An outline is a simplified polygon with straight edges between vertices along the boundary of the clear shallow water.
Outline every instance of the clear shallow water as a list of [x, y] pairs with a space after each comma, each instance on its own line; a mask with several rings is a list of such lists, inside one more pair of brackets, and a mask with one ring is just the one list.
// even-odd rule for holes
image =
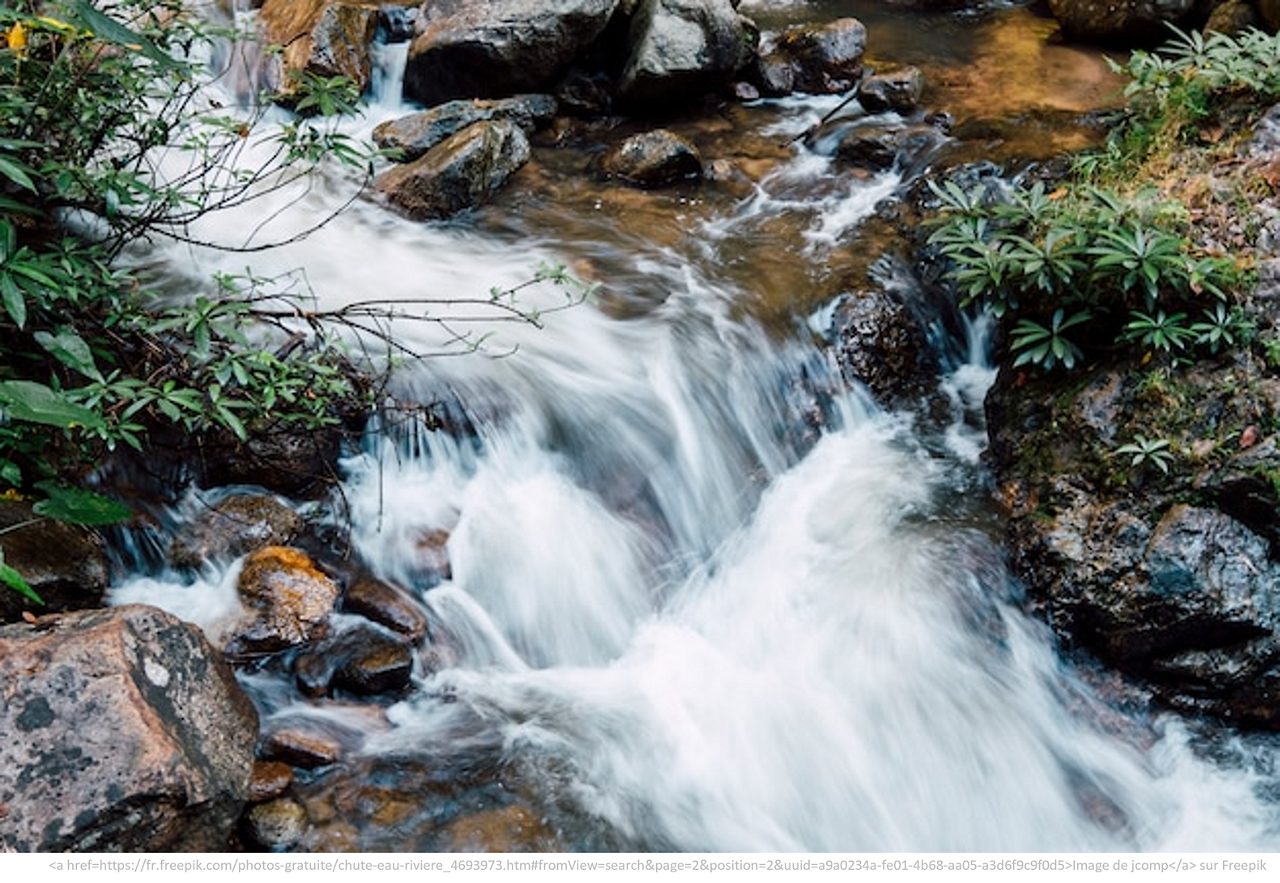
[[[708, 142], [767, 158], [746, 193], [692, 189], [640, 195], [568, 173], [584, 160], [545, 148], [494, 205], [450, 225], [414, 225], [363, 201], [304, 242], [254, 258], [261, 275], [301, 269], [324, 307], [372, 297], [475, 296], [525, 279], [538, 259], [560, 259], [607, 286], [605, 302], [548, 315], [545, 328], [483, 324], [489, 351], [515, 356], [431, 359], [400, 371], [397, 393], [425, 402], [445, 393], [468, 407], [477, 435], [460, 439], [403, 426], [371, 434], [344, 464], [354, 546], [380, 576], [419, 588], [445, 663], [373, 728], [365, 711], [333, 703], [318, 709], [267, 671], [244, 679], [267, 715], [321, 714], [359, 732], [363, 763], [432, 763], [447, 777], [487, 763], [549, 822], [559, 847], [715, 850], [1025, 850], [1266, 849], [1280, 844], [1280, 811], [1261, 796], [1266, 745], [1240, 745], [1231, 763], [1206, 760], [1178, 718], [1124, 714], [1058, 655], [1047, 629], [1025, 617], [985, 523], [979, 466], [981, 397], [991, 377], [978, 322], [943, 384], [954, 410], [950, 427], [924, 434], [916, 415], [879, 412], [860, 390], [845, 388], [812, 337], [826, 323], [808, 308], [836, 291], [844, 253], [859, 248], [861, 223], [903, 183], [896, 173], [855, 181], [800, 145], [776, 147], [831, 107], [831, 98], [762, 104], [728, 120], [729, 131], [701, 130]], [[162, 572], [124, 580], [113, 600], [157, 603], [218, 633], [235, 613], [234, 563], [189, 586]], [[175, 282], [240, 268], [244, 258], [177, 246], [148, 254], [147, 264]], [[334, 171], [262, 234], [283, 235], [348, 198], [352, 178]], [[420, 584], [422, 536], [447, 530], [453, 578], [433, 588]], [[384, 91], [353, 129], [363, 131], [396, 112], [395, 51], [385, 51]], [[370, 819], [359, 819], [358, 846], [434, 847]], [[428, 350], [446, 344], [437, 326], [405, 320], [395, 327], [403, 343]], [[211, 217], [197, 233], [227, 242], [243, 239], [250, 216]], [[527, 304], [555, 306], [564, 295], [546, 286], [525, 291]], [[768, 328], [752, 318], [760, 301], [773, 305]]]

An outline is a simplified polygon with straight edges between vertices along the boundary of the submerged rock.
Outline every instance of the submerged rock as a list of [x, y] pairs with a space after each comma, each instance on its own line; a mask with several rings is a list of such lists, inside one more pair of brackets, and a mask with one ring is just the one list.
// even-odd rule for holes
[[519, 804], [497, 809], [487, 810], [458, 818], [444, 829], [444, 848], [452, 852], [517, 853], [562, 852], [564, 846], [549, 825], [530, 808]]
[[408, 217], [417, 220], [443, 219], [487, 202], [531, 156], [529, 141], [519, 126], [507, 121], [487, 121], [474, 124], [451, 136], [414, 162], [392, 168], [377, 179], [374, 186], [387, 197], [388, 202]]
[[0, 746], [0, 804], [5, 810], [0, 849], [19, 851], [149, 851], [222, 850], [246, 799], [258, 726], [257, 714], [224, 661], [197, 629], [154, 607], [128, 606], [41, 618], [35, 625], [20, 624], [0, 628], [0, 678], [8, 692], [0, 710], [0, 730], [9, 735]]
[[729, 0], [638, 0], [629, 35], [629, 52], [618, 87], [621, 98], [631, 104], [646, 106], [682, 104], [722, 87], [751, 60], [756, 34]]
[[228, 652], [234, 655], [250, 655], [275, 652], [317, 640], [328, 632], [328, 617], [335, 609], [339, 596], [339, 588], [331, 578], [320, 571], [305, 553], [291, 547], [271, 546], [253, 553], [245, 560], [237, 585], [238, 593], [251, 614], [236, 626], [228, 643]]
[[270, 546], [287, 545], [299, 536], [304, 526], [303, 518], [287, 505], [268, 495], [238, 494], [226, 498], [215, 504], [185, 526], [172, 543], [169, 554], [170, 562], [178, 567], [195, 568], [211, 560], [233, 558]]
[[694, 180], [702, 175], [702, 161], [696, 147], [686, 139], [668, 130], [656, 129], [629, 137], [606, 154], [601, 161], [601, 169], [607, 175], [641, 187], [659, 187], [685, 180]]
[[275, 88], [287, 98], [298, 92], [297, 77], [304, 73], [320, 77], [346, 76], [355, 82], [361, 92], [368, 88], [372, 73], [370, 50], [378, 20], [377, 5], [354, 2], [336, 2], [332, 0], [265, 0], [259, 13], [259, 19], [266, 42], [283, 47], [277, 62], [281, 67], [272, 78], [276, 81]]
[[914, 110], [919, 103], [923, 89], [923, 77], [918, 68], [910, 67], [898, 71], [869, 76], [860, 83], [858, 89], [858, 99], [864, 109], [871, 113], [877, 113], [890, 110], [900, 113], [908, 113]]
[[1049, 0], [1050, 10], [1061, 26], [1063, 34], [1071, 39], [1108, 44], [1138, 45], [1162, 42], [1171, 36], [1167, 24], [1181, 22], [1191, 14], [1196, 5], [1195, 0]]
[[357, 626], [327, 639], [296, 659], [294, 669], [299, 687], [305, 694], [312, 696], [326, 695], [333, 688], [346, 690], [359, 695], [372, 695], [400, 690], [409, 684], [413, 668], [413, 654], [410, 644], [401, 637], [373, 626]]
[[373, 139], [380, 148], [400, 150], [399, 162], [408, 162], [416, 159], [457, 132], [477, 122], [492, 120], [505, 120], [514, 123], [528, 133], [549, 122], [556, 114], [558, 101], [552, 96], [535, 94], [495, 100], [457, 100], [417, 113], [379, 124], [373, 131]]
[[410, 48], [404, 76], [404, 95], [430, 106], [458, 98], [497, 97], [546, 89], [605, 30], [619, 0], [437, 0], [424, 4], [417, 27], [419, 31]]
[[5, 563], [19, 572], [46, 604], [42, 608], [5, 586], [0, 586], [0, 622], [17, 621], [26, 610], [44, 613], [100, 606], [108, 583], [108, 564], [101, 539], [90, 530], [37, 516], [28, 503], [0, 499], [0, 545]]

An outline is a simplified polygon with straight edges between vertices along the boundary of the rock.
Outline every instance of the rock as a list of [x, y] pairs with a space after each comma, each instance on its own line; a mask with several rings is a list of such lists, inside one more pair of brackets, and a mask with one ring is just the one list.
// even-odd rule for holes
[[1206, 33], [1214, 31], [1229, 35], [1234, 35], [1258, 24], [1258, 14], [1253, 6], [1246, 0], [1228, 0], [1216, 7], [1210, 15], [1203, 29]]
[[1254, 0], [1258, 15], [1267, 29], [1273, 33], [1280, 29], [1280, 0]]
[[295, 660], [294, 672], [300, 689], [309, 696], [324, 696], [334, 687], [362, 695], [372, 695], [400, 690], [409, 684], [413, 668], [413, 654], [409, 643], [397, 635], [374, 626], [357, 626], [327, 639]]
[[659, 187], [685, 180], [697, 179], [702, 173], [701, 158], [695, 146], [687, 140], [666, 129], [656, 129], [629, 137], [606, 154], [601, 161], [601, 169], [607, 175], [641, 187]]
[[248, 841], [257, 847], [269, 850], [283, 850], [298, 843], [306, 833], [308, 822], [306, 810], [295, 801], [285, 798], [255, 805], [245, 815], [243, 830]]
[[273, 730], [264, 740], [261, 754], [264, 759], [278, 761], [300, 769], [314, 769], [335, 764], [343, 756], [343, 744], [338, 738], [317, 728], [300, 724], [281, 726]]
[[234, 558], [273, 545], [287, 545], [298, 537], [304, 526], [304, 520], [289, 507], [275, 498], [263, 495], [241, 494], [228, 497], [215, 504], [189, 523], [173, 541], [169, 554], [170, 562], [177, 567], [196, 568], [211, 560]]
[[1280, 103], [1271, 107], [1257, 122], [1245, 149], [1249, 157], [1262, 161], [1272, 161], [1280, 158]]
[[866, 386], [877, 400], [886, 404], [900, 403], [925, 394], [936, 380], [938, 366], [920, 327], [908, 310], [885, 291], [876, 289], [841, 295], [831, 323], [837, 362], [846, 381], [860, 383]]
[[398, 166], [379, 176], [374, 185], [396, 209], [414, 220], [442, 219], [487, 202], [530, 157], [530, 145], [522, 130], [510, 121], [491, 121], [477, 123], [453, 135], [412, 163]]
[[253, 802], [263, 802], [277, 798], [285, 794], [293, 782], [293, 773], [289, 765], [276, 761], [254, 761], [248, 789], [248, 801]]
[[461, 817], [449, 824], [444, 831], [445, 848], [451, 852], [519, 853], [560, 852], [564, 847], [548, 824], [527, 806], [511, 805], [500, 809], [488, 810]]
[[414, 37], [420, 10], [415, 6], [382, 5], [378, 7], [377, 30], [380, 39], [388, 43], [399, 43], [411, 41]]
[[773, 52], [759, 55], [755, 61], [751, 72], [753, 80], [763, 95], [771, 97], [782, 97], [790, 94], [795, 90], [796, 68], [792, 60], [783, 54]]
[[497, 97], [546, 89], [602, 34], [619, 0], [434, 0], [423, 5], [416, 37], [411, 45], [404, 75], [404, 95], [428, 106], [459, 98]]
[[[336, 465], [346, 433], [359, 434], [338, 423], [307, 430], [294, 424], [272, 423], [248, 426], [249, 436], [243, 443], [227, 432], [224, 443], [202, 447], [194, 456], [198, 480], [205, 486], [253, 485], [293, 496], [300, 496], [319, 486], [333, 485], [338, 481], [339, 473]], [[352, 403], [340, 402], [335, 407], [344, 410]]]
[[425, 612], [407, 593], [369, 575], [364, 575], [356, 580], [347, 591], [343, 604], [343, 610], [357, 614], [406, 636], [416, 643], [422, 640], [427, 634], [428, 624]]
[[735, 99], [744, 102], [749, 102], [758, 100], [761, 96], [759, 89], [751, 83], [744, 81], [738, 81], [733, 84], [732, 89], [732, 94]]
[[619, 84], [619, 96], [629, 104], [647, 106], [682, 104], [713, 91], [726, 83], [752, 59], [754, 45], [753, 32], [729, 0], [639, 0], [629, 35], [629, 54]]
[[7, 811], [0, 829], [0, 851], [142, 851], [223, 850], [246, 797], [259, 721], [252, 704], [238, 686], [230, 669], [197, 628], [149, 606], [125, 606], [41, 618], [35, 625], [17, 624], [0, 628], [0, 681], [7, 691], [0, 709], [0, 730], [9, 735], [0, 746], [0, 803]]
[[574, 69], [570, 71], [556, 88], [555, 95], [561, 112], [576, 116], [591, 117], [604, 115], [610, 112], [613, 103], [612, 86], [610, 79], [606, 75]]
[[5, 563], [19, 572], [46, 604], [40, 607], [7, 587], [0, 585], [0, 622], [18, 621], [25, 610], [43, 613], [97, 606], [101, 604], [108, 582], [108, 564], [101, 539], [90, 530], [36, 516], [29, 503], [0, 499], [0, 545]]
[[507, 99], [466, 101], [460, 100], [452, 101], [429, 110], [379, 124], [373, 131], [373, 139], [380, 148], [400, 150], [399, 162], [407, 162], [417, 159], [452, 135], [475, 123], [490, 120], [505, 120], [516, 124], [528, 134], [554, 118], [557, 111], [557, 100], [549, 95], [523, 95]]
[[767, 42], [760, 56], [765, 59], [756, 66], [757, 76], [766, 77], [762, 90], [767, 94], [784, 94], [793, 90], [817, 94], [830, 94], [846, 92], [854, 87], [862, 76], [862, 60], [866, 39], [866, 29], [857, 19], [844, 18], [820, 25], [800, 25], [789, 28]]
[[870, 113], [877, 113], [890, 110], [905, 114], [915, 110], [920, 100], [923, 88], [923, 78], [918, 68], [910, 67], [899, 71], [869, 76], [860, 83], [858, 89], [858, 99], [864, 109]]
[[898, 126], [893, 125], [856, 125], [839, 138], [835, 150], [837, 158], [853, 166], [874, 171], [886, 170], [898, 165], [909, 176], [920, 170], [947, 137], [935, 127], [927, 125]]
[[1049, 0], [1050, 11], [1060, 24], [1063, 34], [1071, 39], [1105, 44], [1136, 45], [1162, 42], [1169, 37], [1168, 23], [1179, 24], [1192, 12], [1196, 5], [1195, 0]]
[[241, 599], [252, 613], [236, 627], [228, 643], [228, 653], [239, 656], [275, 652], [317, 640], [327, 633], [329, 615], [335, 610], [340, 590], [332, 579], [317, 569], [314, 563], [305, 553], [291, 547], [271, 546], [255, 552], [245, 560], [237, 586]]
[[370, 48], [378, 22], [377, 5], [329, 0], [264, 0], [258, 18], [266, 42], [284, 47], [277, 58], [280, 69], [271, 78], [282, 95], [289, 97], [297, 93], [296, 77], [304, 72], [319, 77], [345, 76], [354, 81], [362, 93], [368, 87], [372, 73]]
[[448, 545], [451, 536], [448, 530], [440, 528], [431, 528], [421, 532], [415, 542], [415, 558], [411, 571], [414, 586], [421, 589], [431, 588], [443, 581], [452, 579], [452, 568]]

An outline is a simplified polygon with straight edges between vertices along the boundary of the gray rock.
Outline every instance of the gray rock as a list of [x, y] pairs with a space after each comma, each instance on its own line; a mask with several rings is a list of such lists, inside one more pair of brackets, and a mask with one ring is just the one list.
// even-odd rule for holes
[[866, 40], [866, 29], [858, 19], [844, 18], [821, 25], [802, 25], [787, 29], [777, 39], [774, 51], [790, 61], [794, 70], [794, 88], [799, 91], [818, 94], [842, 93], [853, 88], [862, 75], [862, 61]]
[[1264, 161], [1275, 159], [1280, 159], [1280, 104], [1276, 104], [1268, 110], [1255, 125], [1254, 130], [1245, 148], [1248, 155], [1253, 158]]
[[681, 104], [717, 89], [726, 83], [751, 60], [754, 48], [754, 31], [736, 11], [730, 0], [641, 0], [632, 20], [628, 55], [618, 90], [623, 100], [636, 105]]
[[1075, 40], [1108, 44], [1135, 45], [1162, 42], [1170, 36], [1166, 23], [1179, 23], [1192, 12], [1196, 5], [1195, 0], [1049, 0], [1050, 10], [1060, 24], [1064, 35]]
[[376, 189], [385, 195], [389, 203], [405, 215], [416, 220], [442, 219], [487, 202], [530, 157], [530, 144], [519, 126], [505, 121], [479, 122], [453, 135], [412, 163], [397, 166], [380, 176], [375, 183]]
[[920, 100], [923, 89], [923, 78], [918, 68], [908, 67], [899, 71], [869, 76], [860, 83], [858, 89], [858, 100], [869, 113], [877, 113], [890, 110], [900, 113], [908, 113], [915, 110]]
[[172, 564], [179, 567], [195, 568], [211, 560], [234, 558], [273, 545], [287, 545], [298, 537], [305, 525], [302, 517], [275, 498], [263, 495], [239, 494], [225, 498], [204, 511], [184, 527], [170, 547], [169, 557]]
[[492, 120], [504, 120], [516, 124], [528, 134], [550, 121], [557, 113], [557, 100], [549, 95], [523, 95], [505, 99], [485, 100], [455, 100], [424, 111], [379, 124], [373, 131], [373, 139], [380, 148], [400, 150], [399, 162], [408, 162], [416, 159], [457, 132], [477, 122]]
[[0, 729], [9, 736], [0, 743], [0, 803], [7, 811], [0, 829], [0, 849], [26, 852], [223, 850], [246, 798], [258, 728], [257, 714], [224, 661], [198, 630], [157, 609], [142, 605], [43, 617], [36, 625], [18, 624], [0, 628], [0, 679], [8, 690], [0, 711]]
[[922, 330], [908, 310], [883, 290], [868, 290], [841, 295], [835, 310], [832, 326], [837, 361], [846, 380], [859, 382], [867, 387], [879, 402], [888, 404], [899, 403], [927, 392], [937, 376], [937, 366]]
[[410, 48], [404, 79], [405, 96], [430, 106], [457, 98], [496, 97], [547, 89], [596, 39], [606, 28], [619, 0], [431, 0], [423, 5], [416, 36]]
[[0, 623], [19, 620], [24, 610], [42, 613], [98, 606], [102, 601], [108, 582], [108, 565], [101, 539], [90, 530], [36, 516], [29, 503], [5, 500], [0, 503], [0, 543], [6, 565], [15, 568], [44, 601], [46, 606], [39, 607], [5, 586], [0, 586]]
[[665, 129], [658, 129], [631, 136], [608, 152], [601, 160], [601, 169], [607, 175], [641, 187], [660, 187], [684, 180], [691, 180], [700, 177], [702, 170], [701, 158], [695, 146], [687, 140]]

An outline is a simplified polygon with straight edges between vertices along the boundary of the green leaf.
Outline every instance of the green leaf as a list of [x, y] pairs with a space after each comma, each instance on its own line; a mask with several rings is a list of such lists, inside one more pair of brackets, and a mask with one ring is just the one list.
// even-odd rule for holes
[[156, 46], [153, 42], [103, 13], [84, 0], [76, 0], [71, 5], [71, 12], [85, 28], [104, 41], [110, 42], [139, 53], [166, 69], [177, 69], [181, 67], [175, 60]]
[[105, 423], [98, 413], [74, 403], [60, 393], [36, 381], [0, 381], [0, 401], [8, 417], [15, 420], [67, 428], [82, 427], [90, 429], [105, 429]]
[[8, 272], [0, 271], [0, 298], [3, 302], [5, 309], [15, 324], [21, 330], [25, 325], [27, 314], [25, 296]]
[[40, 330], [33, 335], [37, 343], [64, 365], [92, 379], [102, 382], [103, 378], [97, 366], [88, 344], [72, 329], [64, 328], [55, 335]]
[[18, 571], [4, 562], [3, 552], [0, 548], [0, 584], [4, 584], [38, 605], [44, 606], [44, 601], [26, 581]]
[[38, 191], [29, 173], [32, 171], [29, 167], [0, 155], [0, 174], [7, 178], [14, 183], [33, 193]]
[[132, 517], [132, 510], [115, 500], [83, 489], [60, 486], [48, 481], [39, 483], [35, 486], [48, 495], [47, 499], [37, 502], [32, 508], [36, 514], [62, 522], [88, 526], [103, 526], [120, 523]]

